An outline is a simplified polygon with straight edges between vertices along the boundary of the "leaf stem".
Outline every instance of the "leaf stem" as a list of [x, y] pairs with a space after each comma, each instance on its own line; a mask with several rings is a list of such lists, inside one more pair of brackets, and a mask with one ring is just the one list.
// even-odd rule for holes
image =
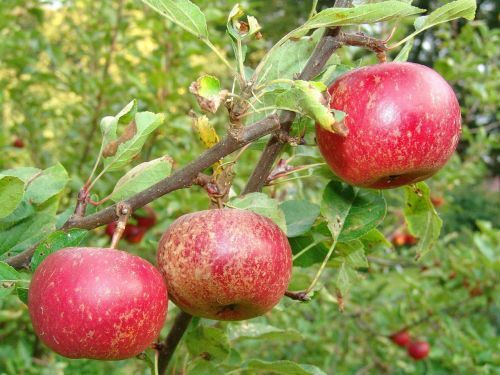
[[333, 253], [334, 250], [337, 242], [337, 238], [334, 238], [333, 242], [327, 254], [318, 271], [315, 276], [315, 277], [309, 287], [305, 291], [307, 294], [311, 292], [316, 285], [330, 258]]
[[202, 39], [202, 40], [219, 58], [230, 70], [233, 74], [236, 74], [236, 72], [234, 68], [228, 61], [217, 47], [211, 43], [211, 41], [205, 38]]

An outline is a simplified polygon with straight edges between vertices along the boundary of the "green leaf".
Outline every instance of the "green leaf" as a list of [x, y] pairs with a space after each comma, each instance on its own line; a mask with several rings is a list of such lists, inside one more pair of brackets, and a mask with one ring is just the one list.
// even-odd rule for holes
[[11, 281], [15, 281], [21, 279], [19, 272], [11, 266], [4, 262], [0, 262], [0, 282]]
[[67, 172], [63, 166], [59, 163], [44, 170], [28, 183], [26, 188], [25, 197], [26, 200], [35, 204], [41, 204], [61, 192], [69, 181], [69, 177]]
[[299, 267], [309, 267], [314, 264], [322, 262], [327, 254], [329, 248], [321, 242], [315, 244], [315, 239], [311, 236], [300, 236], [296, 237], [289, 238], [289, 242], [292, 249], [294, 255], [307, 248], [309, 249], [293, 261], [293, 265]]
[[363, 244], [364, 248], [367, 253], [372, 253], [381, 250], [385, 250], [393, 247], [391, 243], [385, 237], [382, 232], [376, 229], [372, 229], [360, 238], [360, 239]]
[[458, 1], [453, 1], [446, 4], [437, 9], [427, 16], [420, 17], [415, 20], [414, 24], [416, 31], [420, 32], [441, 23], [448, 22], [455, 19], [462, 18], [469, 20], [474, 20], [476, 9], [476, 0], [456, 0]]
[[25, 183], [20, 178], [12, 176], [6, 176], [0, 174], [0, 218], [3, 218], [9, 215], [18, 207], [21, 202], [23, 198], [24, 192], [24, 187]]
[[263, 361], [258, 359], [253, 359], [248, 362], [245, 366], [251, 369], [265, 370], [270, 372], [274, 374], [297, 375], [327, 375], [322, 370], [315, 366], [304, 364], [299, 364], [291, 361], [285, 360], [276, 361], [272, 362]]
[[15, 281], [20, 280], [20, 274], [12, 267], [4, 262], [0, 262], [0, 297], [4, 297], [10, 294], [14, 290], [15, 286]]
[[346, 134], [346, 129], [341, 121], [337, 121], [336, 117], [329, 107], [330, 96], [327, 90], [327, 86], [320, 82], [306, 81], [297, 80], [295, 81], [290, 81], [291, 88], [284, 91], [276, 95], [275, 104], [277, 108], [292, 111], [310, 117], [326, 130], [342, 134]]
[[443, 221], [440, 219], [430, 198], [430, 189], [423, 181], [416, 184], [405, 187], [406, 202], [404, 209], [404, 216], [410, 233], [419, 239], [417, 246], [416, 244], [417, 260], [429, 252], [438, 240]]
[[111, 142], [117, 138], [116, 132], [119, 124], [127, 124], [131, 122], [134, 118], [137, 111], [137, 100], [134, 99], [123, 108], [117, 115], [113, 116], [107, 116], [102, 119], [100, 123], [100, 127], [103, 138], [103, 148]]
[[340, 291], [342, 295], [346, 295], [349, 291], [353, 283], [359, 278], [357, 273], [352, 266], [347, 263], [348, 262], [343, 262], [341, 265], [335, 282], [336, 286]]
[[143, 2], [168, 19], [193, 35], [198, 38], [208, 39], [208, 31], [205, 16], [198, 6], [194, 5], [191, 1], [185, 0], [143, 0]]
[[87, 235], [88, 231], [86, 230], [74, 228], [67, 231], [68, 232], [61, 231], [57, 231], [51, 234], [42, 242], [38, 245], [32, 258], [31, 265], [33, 272], [47, 256], [61, 249], [68, 247], [78, 246]]
[[193, 375], [208, 375], [206, 374], [215, 375], [224, 375], [227, 373], [223, 369], [210, 361], [202, 358], [198, 358], [191, 362], [190, 362], [186, 372], [186, 374]]
[[410, 52], [411, 52], [413, 45], [414, 40], [413, 39], [409, 39], [404, 46], [400, 51], [393, 61], [396, 62], [403, 62], [407, 61]]
[[264, 67], [256, 82], [257, 84], [278, 79], [294, 79], [296, 75], [302, 71], [305, 66], [321, 35], [322, 31], [320, 30], [315, 32], [312, 36], [308, 36], [298, 39], [290, 39], [270, 52]]
[[413, 15], [424, 12], [425, 10], [410, 5], [400, 1], [385, 1], [380, 3], [370, 4], [365, 4], [352, 8], [329, 8], [322, 11], [310, 18], [307, 22], [292, 33], [292, 37], [296, 37], [301, 36], [309, 30], [319, 28], [339, 26], [370, 24]]
[[25, 305], [28, 305], [28, 298], [29, 290], [28, 288], [20, 287], [16, 287], [16, 291], [19, 298]]
[[309, 231], [319, 215], [320, 211], [319, 206], [308, 201], [302, 200], [289, 200], [280, 204], [280, 209], [284, 212], [285, 216], [288, 237], [294, 237], [299, 236]]
[[12, 214], [5, 218], [0, 220], [0, 230], [2, 234], [0, 237], [0, 255], [4, 254], [0, 259], [6, 256], [12, 256], [34, 245], [44, 238], [55, 229], [56, 214], [59, 203], [60, 195], [56, 195], [42, 204], [37, 206], [31, 205], [24, 201]]
[[228, 357], [230, 350], [229, 340], [226, 334], [220, 329], [201, 325], [188, 331], [185, 338], [187, 348], [191, 355], [196, 357], [200, 356], [214, 362], [222, 362]]
[[20, 167], [18, 168], [11, 169], [5, 170], [0, 172], [0, 175], [17, 177], [23, 181], [25, 183], [26, 183], [31, 180], [34, 176], [42, 172], [42, 170], [37, 168], [29, 167]]
[[164, 156], [163, 157], [139, 164], [128, 172], [117, 182], [113, 191], [110, 196], [113, 201], [118, 201], [123, 200], [145, 189], [150, 187], [170, 175], [173, 163], [172, 157]]
[[215, 77], [210, 75], [204, 75], [191, 84], [189, 88], [190, 92], [194, 94], [200, 106], [203, 111], [208, 112], [215, 113], [219, 107], [221, 103], [226, 97], [228, 94], [228, 90], [222, 90], [219, 80]]
[[269, 218], [275, 222], [286, 235], [287, 231], [286, 221], [284, 212], [280, 209], [278, 201], [271, 198], [265, 194], [256, 192], [254, 193], [247, 194], [241, 197], [237, 197], [230, 200], [228, 206], [241, 209], [248, 210]]
[[333, 180], [326, 186], [323, 197], [321, 208], [321, 212], [328, 222], [328, 227], [334, 237], [339, 241], [345, 242], [358, 238], [367, 233], [378, 225], [384, 218], [386, 211], [386, 203], [380, 191], [368, 190], [356, 188], [346, 184]]
[[[110, 142], [107, 147], [109, 151], [102, 154], [105, 156], [105, 170], [109, 172], [118, 170], [129, 164], [129, 163], [141, 150], [148, 136], [162, 124], [164, 120], [164, 114], [156, 114], [149, 112], [140, 112], [135, 115], [135, 122], [128, 126], [132, 126], [129, 136], [121, 142], [119, 137], [118, 141], [114, 141], [119, 143]], [[109, 147], [114, 145], [116, 147]]]
[[239, 324], [233, 324], [228, 327], [229, 331], [228, 333], [230, 341], [257, 340], [271, 340], [294, 341], [302, 340], [303, 338], [302, 334], [298, 331], [294, 329], [283, 329], [262, 323], [254, 323], [246, 321]]

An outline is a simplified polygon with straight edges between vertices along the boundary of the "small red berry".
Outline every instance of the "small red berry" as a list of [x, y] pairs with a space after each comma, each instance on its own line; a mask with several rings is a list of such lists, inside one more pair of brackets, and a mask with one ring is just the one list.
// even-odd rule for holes
[[408, 354], [415, 360], [421, 360], [427, 357], [429, 353], [430, 349], [430, 346], [428, 342], [422, 341], [416, 341], [410, 343], [407, 349]]
[[25, 146], [25, 144], [23, 140], [19, 138], [17, 138], [13, 141], [12, 145], [13, 147], [18, 148], [24, 148]]
[[402, 330], [391, 335], [390, 337], [393, 342], [397, 345], [402, 347], [406, 347], [410, 342], [411, 340], [409, 332], [406, 330]]

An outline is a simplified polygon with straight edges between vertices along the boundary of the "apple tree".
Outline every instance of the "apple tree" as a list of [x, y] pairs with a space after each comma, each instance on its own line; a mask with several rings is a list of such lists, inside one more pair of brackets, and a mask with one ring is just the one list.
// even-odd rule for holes
[[[456, 224], [447, 195], [457, 185], [471, 186], [486, 173], [474, 150], [498, 147], [490, 133], [468, 127], [469, 101], [454, 93], [454, 69], [448, 67], [443, 77], [431, 67], [407, 61], [420, 35], [459, 21], [466, 33], [476, 14], [476, 0], [457, 0], [425, 10], [406, 1], [336, 1], [332, 6], [297, 4], [297, 18], [273, 44], [265, 39], [273, 20], [256, 12], [258, 5], [180, 0], [143, 0], [144, 4], [119, 0], [114, 6], [82, 1], [71, 5], [51, 3], [52, 29], [43, 34], [35, 27], [27, 34], [11, 26], [36, 47], [50, 45], [36, 58], [24, 55], [11, 39], [1, 44], [7, 60], [0, 73], [2, 84], [14, 70], [17, 81], [0, 97], [2, 121], [28, 122], [9, 146], [12, 152], [30, 150], [22, 159], [3, 160], [0, 175], [0, 327], [23, 327], [18, 342], [30, 342], [23, 358], [6, 361], [5, 373], [36, 373], [41, 368], [93, 373], [122, 370], [126, 373], [248, 374], [405, 373], [451, 373], [461, 366], [469, 373], [492, 374], [498, 355], [489, 347], [494, 338], [494, 293], [500, 233], [493, 214]], [[468, 337], [453, 337], [454, 316], [473, 316], [476, 311], [484, 315], [465, 327]], [[46, 8], [16, 6], [4, 13], [30, 16], [43, 25]], [[445, 351], [455, 340], [466, 355], [444, 362]], [[444, 329], [450, 338], [434, 350], [435, 329]], [[61, 42], [59, 29], [67, 31], [68, 48], [59, 50], [54, 40]], [[456, 156], [462, 129], [469, 148]], [[452, 39], [442, 53], [458, 53]], [[78, 40], [82, 21], [89, 34]], [[130, 360], [95, 365], [95, 360]], [[478, 341], [475, 349], [467, 346], [470, 336]], [[78, 9], [97, 11], [94, 19]], [[49, 73], [39, 69], [45, 58]], [[51, 102], [58, 94], [63, 105]], [[136, 26], [127, 30], [128, 20]]]

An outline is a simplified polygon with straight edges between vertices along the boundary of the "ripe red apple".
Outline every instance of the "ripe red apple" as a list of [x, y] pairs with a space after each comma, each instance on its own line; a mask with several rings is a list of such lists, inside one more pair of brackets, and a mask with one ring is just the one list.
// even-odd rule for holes
[[292, 266], [291, 249], [286, 236], [272, 220], [252, 212], [238, 209], [215, 209], [185, 215], [175, 220], [161, 238], [158, 249], [157, 259], [159, 268], [166, 280], [171, 300], [183, 310], [193, 315], [218, 320], [240, 320], [252, 318], [263, 314], [272, 309], [284, 295], [291, 276]]
[[13, 147], [18, 148], [24, 148], [25, 146], [25, 145], [24, 141], [20, 138], [16, 138], [13, 142], [12, 145]]
[[167, 309], [167, 290], [161, 274], [152, 265], [141, 258], [120, 250], [97, 248], [66, 248], [50, 255], [40, 264], [34, 273], [29, 290], [28, 303], [30, 315], [35, 333], [49, 348], [68, 358], [85, 358], [107, 360], [115, 360], [133, 357], [147, 348], [158, 336], [165, 320]]
[[408, 346], [407, 350], [409, 355], [414, 359], [416, 360], [420, 360], [426, 358], [428, 355], [430, 350], [430, 346], [428, 342], [422, 341], [414, 341], [416, 342], [411, 342]]
[[140, 214], [142, 213], [136, 212], [134, 213], [134, 217], [137, 221], [137, 226], [142, 227], [146, 229], [150, 229], [152, 227], [156, 224], [156, 215], [154, 211], [151, 207], [146, 206], [141, 209], [145, 211], [145, 214]]
[[112, 237], [114, 233], [116, 230], [117, 226], [117, 222], [110, 222], [106, 227], [105, 232], [108, 236]]
[[147, 229], [146, 228], [131, 224], [127, 224], [124, 233], [126, 241], [130, 243], [140, 243], [145, 234]]
[[390, 337], [393, 342], [397, 345], [402, 347], [406, 347], [410, 342], [411, 340], [409, 332], [406, 330], [402, 330], [391, 335]]
[[426, 179], [434, 174], [448, 161], [455, 149], [460, 138], [461, 120], [460, 106], [452, 89], [438, 73], [428, 67], [412, 63], [393, 62], [379, 64], [354, 70], [343, 75], [333, 83], [329, 90], [332, 97], [330, 104], [331, 108], [346, 112], [345, 124], [348, 129], [348, 135], [344, 137], [316, 126], [319, 149], [331, 169], [343, 180], [353, 185], [371, 188], [392, 188]]

